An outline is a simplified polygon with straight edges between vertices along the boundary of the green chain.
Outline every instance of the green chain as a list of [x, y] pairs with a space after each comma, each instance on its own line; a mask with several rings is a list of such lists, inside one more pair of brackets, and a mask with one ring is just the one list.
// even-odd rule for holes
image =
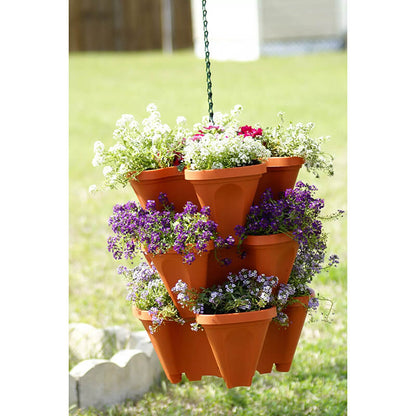
[[206, 72], [207, 78], [207, 89], [208, 101], [209, 119], [212, 124], [214, 123], [213, 116], [213, 109], [212, 92], [211, 69], [211, 65], [209, 57], [210, 56], [209, 51], [209, 46], [208, 35], [207, 24], [208, 24], [206, 16], [207, 16], [206, 5], [206, 0], [202, 0], [203, 21], [204, 33], [205, 55]]

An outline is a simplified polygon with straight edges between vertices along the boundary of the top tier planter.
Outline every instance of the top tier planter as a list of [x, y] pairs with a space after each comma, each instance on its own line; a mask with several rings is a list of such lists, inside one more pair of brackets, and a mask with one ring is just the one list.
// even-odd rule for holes
[[192, 184], [201, 207], [208, 206], [211, 208], [211, 219], [218, 224], [218, 232], [222, 237], [234, 234], [234, 227], [240, 224], [244, 224], [245, 220], [253, 201], [260, 178], [267, 170], [265, 162], [259, 164], [233, 168], [202, 170], [191, 170], [185, 169], [185, 179]]
[[271, 157], [266, 161], [267, 171], [261, 178], [255, 195], [254, 202], [256, 205], [260, 200], [260, 198], [267, 188], [271, 188], [274, 198], [279, 199], [282, 193], [284, 193], [286, 189], [293, 188], [296, 182], [299, 171], [302, 166], [305, 162], [304, 158], [300, 157]]
[[176, 212], [182, 210], [187, 201], [190, 201], [199, 207], [198, 199], [191, 184], [185, 180], [183, 171], [179, 171], [177, 167], [171, 167], [143, 171], [134, 179], [134, 172], [130, 173], [131, 178], [129, 182], [137, 197], [142, 208], [145, 209], [147, 200], [156, 200], [156, 209], [160, 210], [163, 209], [158, 201], [158, 197], [161, 192], [166, 193], [170, 202], [174, 203]]

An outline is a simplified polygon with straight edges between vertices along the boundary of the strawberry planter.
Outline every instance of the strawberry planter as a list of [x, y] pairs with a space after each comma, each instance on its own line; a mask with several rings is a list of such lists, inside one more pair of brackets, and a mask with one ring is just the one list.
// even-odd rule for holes
[[276, 308], [270, 308], [265, 310], [228, 314], [206, 315], [197, 315], [196, 321], [203, 326], [222, 376], [228, 388], [239, 386], [250, 386], [254, 374], [256, 369], [266, 333], [271, 320], [276, 314]]

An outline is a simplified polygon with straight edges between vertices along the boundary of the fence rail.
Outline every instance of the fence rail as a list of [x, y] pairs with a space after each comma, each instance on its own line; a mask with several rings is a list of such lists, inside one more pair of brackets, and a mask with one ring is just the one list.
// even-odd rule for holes
[[171, 18], [171, 43], [172, 49], [189, 48], [193, 47], [191, 12], [190, 0], [171, 0], [167, 1], [159, 0], [69, 0], [69, 50], [73, 51], [150, 50], [164, 48], [163, 43], [167, 33], [163, 36], [164, 31], [163, 8], [168, 7]]

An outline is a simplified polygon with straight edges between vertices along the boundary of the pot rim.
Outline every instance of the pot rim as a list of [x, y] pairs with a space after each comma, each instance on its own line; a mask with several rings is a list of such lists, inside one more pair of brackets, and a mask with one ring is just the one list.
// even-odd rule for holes
[[293, 242], [297, 242], [293, 238], [284, 233], [277, 233], [279, 234], [261, 235], [249, 235], [244, 238], [242, 245], [257, 246], [281, 244], [293, 241]]
[[206, 180], [224, 178], [234, 178], [248, 176], [261, 175], [266, 173], [267, 169], [266, 162], [261, 162], [261, 163], [252, 165], [229, 168], [219, 169], [195, 170], [185, 169], [184, 171], [186, 180]]
[[176, 166], [170, 166], [172, 167], [161, 168], [141, 171], [135, 179], [132, 175], [137, 171], [132, 171], [127, 173], [130, 182], [135, 182], [151, 180], [160, 179], [177, 176], [183, 176], [183, 171], [179, 171]]
[[[147, 321], [151, 321], [151, 317], [149, 312], [146, 310], [142, 310], [137, 307], [138, 306], [132, 305], [132, 312], [135, 317], [140, 320]], [[186, 317], [188, 318], [182, 318], [185, 322], [187, 324], [191, 322], [195, 322], [195, 318], [191, 317]], [[168, 322], [180, 324], [179, 322], [172, 320], [166, 319], [163, 324], [168, 323]]]
[[303, 165], [305, 163], [305, 159], [303, 157], [293, 156], [291, 157], [270, 157], [266, 162], [267, 167], [282, 167], [299, 166]]
[[271, 307], [271, 308], [254, 311], [233, 313], [223, 314], [196, 314], [196, 322], [202, 325], [219, 325], [226, 324], [245, 323], [272, 319], [273, 317], [277, 315], [277, 311], [275, 306]]

